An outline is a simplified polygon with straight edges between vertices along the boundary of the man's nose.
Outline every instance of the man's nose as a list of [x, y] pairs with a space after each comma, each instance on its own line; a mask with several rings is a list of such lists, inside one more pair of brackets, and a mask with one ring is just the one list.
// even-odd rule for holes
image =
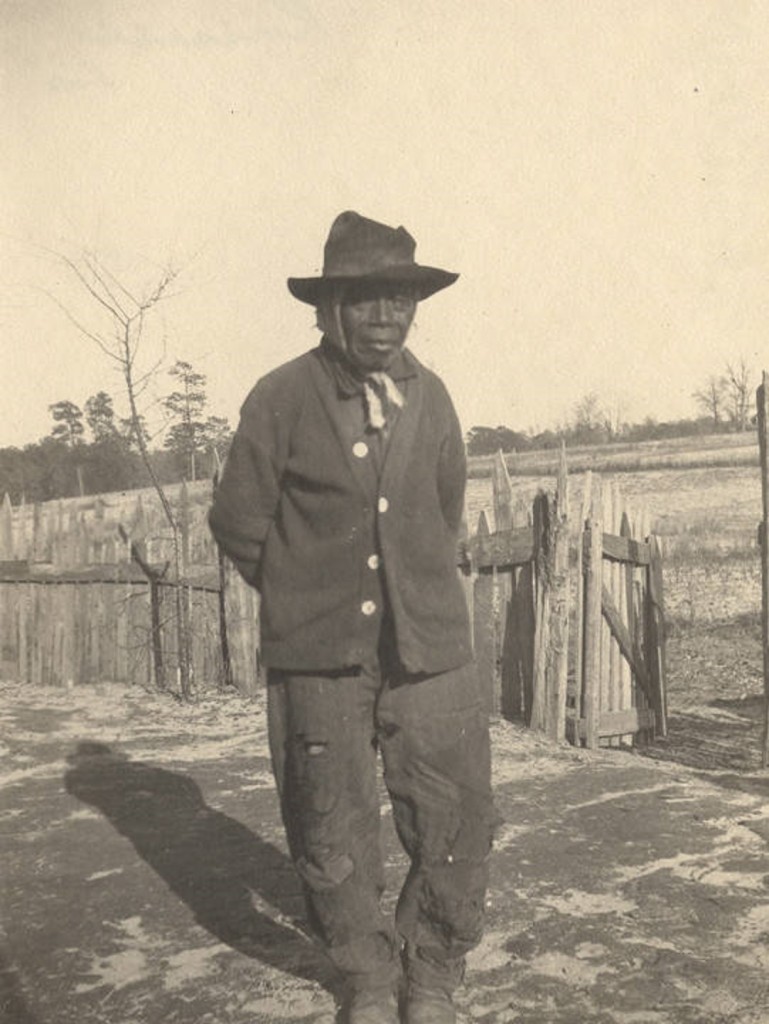
[[392, 299], [386, 296], [380, 296], [374, 300], [374, 316], [379, 321], [388, 321], [393, 318], [394, 306]]

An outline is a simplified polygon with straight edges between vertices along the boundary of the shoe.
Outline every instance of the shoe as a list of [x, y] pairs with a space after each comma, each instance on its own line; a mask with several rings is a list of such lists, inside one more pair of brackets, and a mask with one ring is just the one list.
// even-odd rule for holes
[[412, 983], [409, 987], [408, 991], [405, 1018], [405, 1024], [456, 1024], [456, 1012], [452, 998], [449, 992], [435, 988], [428, 988]]
[[398, 1006], [394, 991], [390, 988], [362, 990], [354, 993], [347, 1008], [346, 1024], [399, 1024]]

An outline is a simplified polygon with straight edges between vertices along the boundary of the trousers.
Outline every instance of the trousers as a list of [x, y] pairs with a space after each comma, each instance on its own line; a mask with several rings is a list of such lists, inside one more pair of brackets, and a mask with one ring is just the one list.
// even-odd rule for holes
[[[401, 956], [411, 981], [451, 991], [462, 980], [465, 954], [481, 940], [493, 825], [488, 720], [481, 706], [474, 664], [435, 675], [414, 676], [381, 662], [377, 666], [346, 672], [319, 674], [271, 669], [268, 673], [268, 720], [272, 761], [290, 853], [303, 883], [310, 926], [354, 990], [393, 982], [401, 970]], [[380, 753], [396, 831], [411, 862], [392, 922], [379, 905], [384, 891], [384, 868], [380, 837], [380, 806], [377, 760]]]

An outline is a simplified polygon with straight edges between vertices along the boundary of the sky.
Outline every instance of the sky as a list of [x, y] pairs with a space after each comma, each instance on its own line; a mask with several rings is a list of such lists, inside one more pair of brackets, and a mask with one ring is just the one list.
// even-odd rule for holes
[[460, 273], [457, 284], [420, 304], [409, 342], [415, 354], [445, 379], [464, 427], [504, 425], [533, 432], [566, 423], [583, 397], [594, 392], [617, 420], [694, 416], [693, 393], [730, 361], [744, 360], [758, 377], [769, 361], [764, 341], [769, 313], [769, 91], [766, 68], [769, 28], [766, 4], [741, 0], [274, 0], [0, 0], [0, 110], [4, 130], [0, 171], [0, 337], [4, 354], [0, 447], [30, 443], [51, 432], [50, 404], [64, 398], [81, 405], [98, 390], [108, 390], [122, 410], [122, 385], [114, 364], [70, 319], [93, 332], [108, 325], [61, 259], [90, 253], [133, 295], [147, 294], [168, 265], [179, 271], [171, 293], [148, 318], [141, 358], [144, 371], [157, 367], [143, 398], [147, 405], [174, 388], [166, 368], [183, 358], [206, 376], [210, 412], [236, 421], [241, 400], [258, 377], [317, 343], [313, 311], [288, 295], [285, 278], [319, 273], [325, 237], [335, 216], [347, 208], [413, 233], [419, 261]]

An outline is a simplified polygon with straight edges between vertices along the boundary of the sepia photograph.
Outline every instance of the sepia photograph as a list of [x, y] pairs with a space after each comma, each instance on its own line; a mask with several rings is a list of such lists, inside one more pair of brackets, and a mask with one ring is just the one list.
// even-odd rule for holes
[[750, 0], [0, 0], [0, 335], [5, 356], [0, 412], [0, 1024], [769, 1024], [769, 6]]

